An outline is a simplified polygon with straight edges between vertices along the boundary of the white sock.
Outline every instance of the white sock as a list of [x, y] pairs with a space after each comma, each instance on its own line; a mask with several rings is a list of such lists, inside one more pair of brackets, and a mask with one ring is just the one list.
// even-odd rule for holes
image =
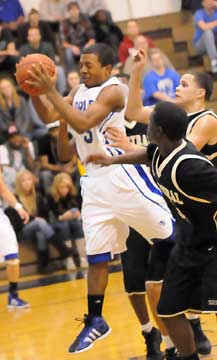
[[163, 336], [162, 334], [162, 338], [165, 344], [167, 349], [169, 349], [175, 347], [175, 346], [172, 341], [170, 337], [168, 336]]
[[199, 317], [199, 315], [198, 314], [194, 314], [189, 312], [187, 315], [187, 318], [190, 320], [198, 319]]
[[151, 331], [153, 327], [152, 323], [149, 321], [148, 323], [141, 325], [142, 332], [143, 330], [146, 334], [151, 332]]

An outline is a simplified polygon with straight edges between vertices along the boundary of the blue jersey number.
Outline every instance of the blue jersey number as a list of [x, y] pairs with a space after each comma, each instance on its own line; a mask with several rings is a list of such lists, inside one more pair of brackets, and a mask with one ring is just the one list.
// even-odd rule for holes
[[86, 135], [84, 137], [85, 142], [89, 144], [93, 142], [93, 134], [91, 130], [88, 130], [86, 133]]

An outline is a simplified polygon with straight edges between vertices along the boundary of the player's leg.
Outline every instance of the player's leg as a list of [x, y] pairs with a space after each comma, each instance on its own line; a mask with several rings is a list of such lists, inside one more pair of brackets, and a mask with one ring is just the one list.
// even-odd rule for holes
[[4, 256], [6, 264], [7, 277], [9, 284], [8, 304], [8, 308], [26, 308], [30, 305], [25, 301], [19, 298], [18, 293], [18, 284], [20, 272], [19, 260], [18, 251], [18, 245], [15, 233], [13, 229], [7, 216], [0, 209], [0, 253]]
[[146, 284], [146, 289], [149, 303], [151, 311], [157, 325], [160, 330], [164, 342], [166, 347], [165, 360], [174, 360], [178, 357], [176, 349], [161, 318], [160, 319], [157, 313], [157, 306], [159, 301], [164, 275], [166, 271], [168, 260], [171, 252], [174, 246], [174, 242], [168, 241], [162, 241], [158, 242], [155, 242], [150, 251], [149, 257], [148, 272]]
[[162, 288], [160, 299], [158, 305], [158, 314], [162, 319], [174, 344], [180, 353], [181, 359], [192, 360], [197, 360], [199, 359], [196, 348], [193, 331], [189, 321], [186, 317], [185, 314], [190, 307], [191, 309], [190, 295], [195, 289], [195, 278], [197, 278], [196, 273], [193, 272], [199, 270], [191, 267], [187, 268], [178, 265], [177, 260], [177, 247], [176, 245], [169, 260]]
[[147, 360], [153, 360], [162, 359], [163, 355], [160, 350], [160, 346], [162, 339], [159, 330], [153, 327], [152, 323], [150, 320], [146, 304], [146, 296], [145, 281], [147, 273], [149, 251], [150, 249], [150, 244], [139, 234], [134, 229], [130, 229], [130, 234], [127, 240], [127, 251], [121, 254], [123, 272], [125, 289], [128, 295], [130, 302], [141, 325], [141, 332], [145, 340], [146, 346]]
[[[102, 185], [102, 181], [95, 178], [88, 180], [86, 188], [83, 188], [83, 198], [82, 211], [83, 226], [86, 243], [86, 249], [89, 266], [88, 273], [88, 313], [84, 319], [84, 327], [78, 336], [69, 348], [69, 352], [74, 353], [83, 352], [93, 346], [94, 341], [101, 339], [110, 333], [111, 329], [102, 316], [103, 310], [104, 295], [108, 280], [108, 263], [116, 253], [120, 253], [126, 250], [126, 241], [129, 231], [128, 226], [115, 218], [109, 202], [106, 207], [106, 200], [102, 193], [99, 189]], [[88, 196], [84, 196], [85, 191]], [[93, 192], [96, 188], [96, 193]]]

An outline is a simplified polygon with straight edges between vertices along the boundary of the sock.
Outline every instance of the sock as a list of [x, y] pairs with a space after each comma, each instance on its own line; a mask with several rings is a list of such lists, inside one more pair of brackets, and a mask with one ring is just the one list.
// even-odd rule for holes
[[146, 334], [150, 333], [152, 330], [153, 326], [151, 322], [149, 321], [148, 323], [144, 324], [141, 325], [142, 332], [144, 332]]
[[195, 353], [188, 356], [182, 357], [181, 356], [181, 360], [200, 360], [198, 355], [199, 354]]
[[165, 344], [167, 349], [174, 348], [175, 346], [170, 337], [168, 336], [166, 336], [162, 335], [162, 338]]
[[187, 316], [188, 320], [190, 320], [199, 319], [199, 315], [198, 314], [188, 313]]
[[13, 296], [17, 296], [17, 289], [18, 285], [17, 282], [10, 282], [9, 285], [9, 293]]
[[98, 316], [102, 316], [102, 310], [104, 299], [104, 295], [88, 295], [88, 313], [89, 315]]

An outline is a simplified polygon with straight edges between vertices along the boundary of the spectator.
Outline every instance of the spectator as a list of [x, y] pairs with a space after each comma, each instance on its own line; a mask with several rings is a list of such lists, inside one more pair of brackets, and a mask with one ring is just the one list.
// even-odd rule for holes
[[[55, 52], [53, 47], [51, 43], [47, 42], [41, 40], [41, 36], [39, 28], [31, 28], [31, 26], [28, 30], [28, 34], [27, 38], [28, 42], [24, 45], [20, 47], [19, 52], [21, 56], [25, 56], [29, 54], [38, 53], [46, 55], [52, 59], [54, 62], [55, 60]], [[57, 66], [57, 88], [60, 93], [63, 94], [66, 89], [66, 79], [64, 71], [62, 66], [58, 65]]]
[[15, 65], [18, 60], [18, 53], [16, 49], [15, 43], [11, 32], [9, 29], [3, 27], [3, 23], [1, 19], [0, 20], [0, 70], [8, 70], [12, 75], [15, 71]]
[[56, 45], [55, 40], [50, 27], [49, 24], [44, 21], [40, 20], [40, 16], [39, 12], [35, 9], [31, 9], [28, 15], [28, 21], [27, 21], [23, 24], [19, 25], [17, 29], [17, 47], [19, 48], [27, 42], [28, 36], [28, 32], [29, 28], [38, 28], [40, 32], [42, 41], [48, 42], [52, 44], [54, 49], [56, 50]]
[[53, 32], [58, 33], [59, 31], [59, 25], [62, 20], [66, 17], [67, 12], [66, 8], [67, 0], [40, 0], [39, 7], [39, 12], [41, 16], [41, 19], [47, 22], [51, 27]]
[[0, 133], [1, 131], [0, 137], [0, 141], [3, 142], [6, 140], [5, 135], [7, 135], [8, 130], [10, 126], [14, 125], [21, 135], [28, 136], [30, 130], [32, 126], [32, 122], [26, 101], [23, 97], [18, 94], [14, 85], [12, 81], [6, 78], [2, 78], [0, 81]]
[[32, 171], [34, 170], [34, 162], [35, 156], [33, 144], [26, 138], [20, 135], [19, 131], [17, 130], [15, 126], [11, 126], [8, 130], [8, 138], [5, 144], [0, 145], [0, 165], [2, 169], [2, 174], [5, 182], [10, 190], [14, 193], [15, 189], [16, 176], [17, 172], [23, 169], [28, 169]]
[[67, 75], [67, 89], [64, 95], [67, 96], [72, 89], [74, 91], [80, 83], [80, 76], [78, 72], [73, 70], [74, 71], [70, 71]]
[[86, 14], [90, 16], [91, 17], [95, 15], [98, 10], [105, 10], [107, 16], [110, 22], [111, 19], [111, 16], [108, 10], [107, 11], [107, 6], [105, 0], [78, 0], [77, 2], [81, 10], [81, 12]]
[[40, 164], [41, 166], [40, 177], [43, 191], [47, 196], [50, 192], [50, 188], [53, 181], [54, 176], [59, 172], [65, 171], [63, 172], [73, 173], [74, 169], [74, 162], [73, 160], [65, 164], [61, 164], [58, 158], [57, 142], [59, 131], [59, 121], [46, 125], [48, 129], [48, 134], [44, 135], [41, 139], [38, 140], [38, 152]]
[[[129, 50], [134, 48], [134, 41], [137, 36], [141, 33], [137, 22], [133, 20], [129, 20], [127, 24], [127, 29], [126, 34], [120, 44], [119, 51], [119, 56], [120, 62], [124, 65], [126, 60], [130, 54], [131, 50]], [[154, 48], [154, 44], [151, 38], [147, 37], [148, 47], [152, 48], [153, 46]]]
[[21, 5], [19, 1], [19, 0], [6, 0], [2, 1], [1, 0], [0, 13], [0, 18], [3, 22], [7, 28], [16, 33], [17, 26], [22, 23], [24, 22], [24, 13]]
[[65, 19], [61, 24], [60, 29], [61, 38], [63, 43], [64, 48], [67, 72], [75, 68], [76, 61], [79, 61], [80, 55], [83, 48], [89, 46], [95, 42], [95, 34], [90, 21], [87, 15], [81, 13], [79, 6], [77, 2], [70, 2], [67, 7], [69, 15], [69, 18]]
[[213, 0], [203, 0], [202, 3], [203, 8], [196, 11], [194, 18], [194, 24], [195, 28], [194, 41], [193, 39], [194, 46], [198, 52], [202, 54], [207, 53], [210, 59], [211, 63], [212, 72], [217, 74], [217, 15], [216, 2]]
[[[121, 30], [117, 25], [110, 21], [109, 20], [107, 14], [105, 10], [98, 10], [92, 18], [93, 27], [96, 35], [96, 41], [104, 43], [112, 47], [116, 54], [118, 50], [120, 43], [121, 42], [123, 38], [123, 34]], [[118, 61], [118, 56], [117, 58], [117, 63]]]
[[[81, 220], [81, 216], [80, 212], [78, 208], [77, 193], [76, 189], [69, 174], [63, 173], [58, 173], [54, 178], [53, 183], [51, 189], [51, 194], [49, 198], [49, 207], [53, 217], [54, 221], [52, 224], [57, 234], [58, 237], [64, 241], [70, 240], [75, 243], [77, 248], [80, 260], [80, 266], [84, 268], [88, 268], [87, 259], [86, 261], [85, 242]], [[71, 219], [67, 220], [64, 220], [64, 215], [69, 209], [71, 213]]]
[[[128, 57], [125, 63], [124, 68], [124, 73], [130, 74], [131, 72], [132, 63], [133, 59], [133, 54], [134, 54], [136, 50], [143, 49], [147, 54], [147, 56], [152, 48], [150, 48], [149, 45], [147, 38], [143, 35], [138, 35], [134, 40], [134, 48], [131, 49], [131, 53]], [[151, 69], [152, 71], [152, 65], [149, 57], [148, 55], [146, 64], [144, 65], [143, 76], [144, 77]], [[164, 59], [165, 65], [169, 68], [175, 69], [174, 68], [172, 64], [166, 55], [161, 51], [161, 53]]]
[[32, 173], [26, 170], [24, 170], [18, 173], [16, 181], [16, 194], [20, 202], [30, 215], [30, 220], [28, 224], [24, 225], [21, 235], [24, 241], [30, 241], [34, 240], [36, 243], [38, 255], [39, 269], [39, 273], [44, 273], [49, 272], [48, 264], [49, 258], [49, 253], [48, 244], [51, 243], [56, 247], [60, 254], [62, 259], [64, 258], [69, 266], [70, 260], [72, 261], [71, 252], [64, 244], [64, 243], [57, 238], [53, 229], [51, 225], [47, 222], [48, 216], [48, 209], [47, 205], [45, 201], [38, 191], [36, 191], [34, 180]]
[[180, 76], [175, 70], [167, 68], [165, 64], [164, 59], [159, 49], [151, 49], [149, 55], [153, 70], [147, 73], [147, 74], [144, 78], [144, 96], [143, 100], [145, 105], [153, 105], [160, 101], [170, 101], [170, 102], [174, 101], [175, 96], [176, 88], [179, 84]]

